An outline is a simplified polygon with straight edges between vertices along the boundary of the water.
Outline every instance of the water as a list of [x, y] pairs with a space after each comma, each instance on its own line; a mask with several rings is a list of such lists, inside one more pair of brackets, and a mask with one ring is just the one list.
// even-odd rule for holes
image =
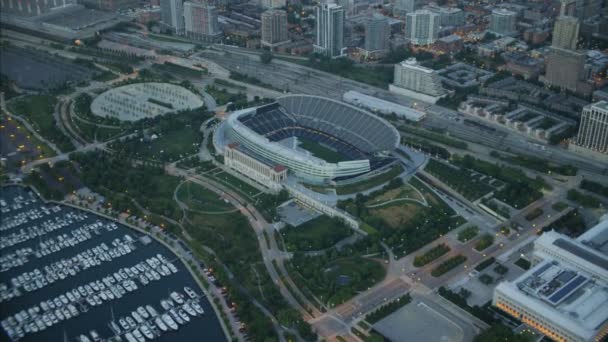
[[[111, 247], [111, 241], [117, 238], [123, 238], [126, 233], [137, 240], [135, 250], [131, 253], [93, 267], [37, 290], [29, 292], [22, 291], [23, 295], [8, 301], [0, 303], [0, 320], [38, 304], [42, 301], [53, 298], [67, 291], [95, 280], [100, 280], [124, 267], [130, 267], [159, 253], [169, 260], [178, 268], [178, 272], [161, 278], [144, 286], [137, 280], [138, 290], [126, 293], [122, 298], [103, 302], [76, 317], [62, 321], [41, 332], [27, 334], [19, 341], [76, 341], [79, 334], [87, 334], [91, 330], [96, 330], [104, 339], [114, 335], [107, 325], [112, 319], [112, 310], [117, 324], [120, 317], [126, 317], [139, 306], [152, 305], [160, 313], [164, 311], [160, 305], [160, 300], [169, 297], [169, 292], [178, 291], [187, 297], [183, 289], [186, 285], [202, 296], [202, 292], [186, 268], [171, 251], [155, 240], [145, 245], [138, 240], [141, 234], [123, 225], [118, 225], [118, 229], [111, 231], [102, 228], [99, 235], [93, 235], [91, 239], [82, 242], [73, 247], [69, 247], [38, 259], [33, 253], [26, 264], [0, 273], [0, 281], [10, 286], [10, 278], [37, 268], [44, 272], [43, 267], [58, 260], [70, 257], [82, 251], [99, 245], [104, 242]], [[205, 311], [205, 315], [192, 317], [189, 323], [180, 326], [178, 331], [167, 331], [153, 341], [226, 341], [218, 319], [206, 298], [201, 296], [200, 303]], [[89, 213], [84, 221], [77, 222], [43, 236], [43, 240], [65, 233], [89, 223], [100, 221], [105, 224], [110, 221], [106, 219]], [[62, 210], [31, 221], [18, 227], [0, 233], [5, 235], [19, 229], [40, 223], [69, 212], [81, 212], [73, 208], [62, 206]], [[8, 203], [13, 203], [13, 198], [20, 195], [29, 199], [29, 190], [18, 187], [2, 187], [0, 197]], [[24, 247], [33, 247], [39, 242], [39, 238], [35, 238], [1, 250], [0, 255], [4, 255]], [[43, 206], [43, 202], [39, 200], [34, 203], [2, 215], [2, 220], [19, 212]], [[10, 340], [1, 327], [0, 342]]]

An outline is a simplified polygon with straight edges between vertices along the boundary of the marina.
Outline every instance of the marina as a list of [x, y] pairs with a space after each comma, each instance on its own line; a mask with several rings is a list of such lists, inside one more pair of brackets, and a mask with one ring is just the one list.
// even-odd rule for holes
[[162, 341], [226, 341], [219, 322], [207, 299], [181, 261], [169, 250], [157, 241], [143, 238], [141, 233], [103, 217], [69, 207], [43, 203], [30, 189], [3, 186], [0, 207], [2, 214], [0, 245], [0, 301], [2, 308], [0, 319], [2, 330], [0, 341], [117, 341], [140, 342], [149, 340]]

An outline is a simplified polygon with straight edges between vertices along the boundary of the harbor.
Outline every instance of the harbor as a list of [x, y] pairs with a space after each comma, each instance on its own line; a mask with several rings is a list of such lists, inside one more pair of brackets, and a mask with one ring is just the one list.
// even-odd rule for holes
[[29, 189], [14, 186], [3, 187], [0, 202], [2, 221], [0, 225], [0, 269], [1, 341], [116, 341], [143, 342], [148, 340], [163, 341], [226, 341], [219, 321], [203, 292], [179, 259], [163, 245], [128, 227], [94, 214], [69, 207], [45, 202]]

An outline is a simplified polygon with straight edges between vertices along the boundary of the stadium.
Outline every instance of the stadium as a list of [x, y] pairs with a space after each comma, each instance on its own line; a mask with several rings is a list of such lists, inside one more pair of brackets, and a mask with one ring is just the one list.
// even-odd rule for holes
[[238, 144], [240, 151], [270, 166], [285, 166], [290, 174], [310, 183], [325, 183], [356, 177], [384, 167], [395, 160], [389, 154], [399, 145], [399, 132], [385, 120], [351, 105], [323, 97], [304, 95], [289, 95], [278, 98], [275, 102], [260, 107], [250, 108], [233, 112], [218, 128], [213, 140], [220, 152], [228, 145]]

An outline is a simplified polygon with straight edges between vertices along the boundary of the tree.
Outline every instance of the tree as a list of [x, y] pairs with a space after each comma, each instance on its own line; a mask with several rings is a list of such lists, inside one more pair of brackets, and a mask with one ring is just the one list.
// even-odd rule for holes
[[474, 338], [474, 342], [496, 342], [500, 341], [519, 342], [531, 342], [530, 336], [523, 335], [519, 334], [514, 334], [512, 330], [506, 326], [501, 324], [495, 324], [490, 327]]
[[264, 64], [268, 64], [272, 61], [273, 57], [273, 53], [267, 50], [264, 50], [260, 56], [260, 61]]

